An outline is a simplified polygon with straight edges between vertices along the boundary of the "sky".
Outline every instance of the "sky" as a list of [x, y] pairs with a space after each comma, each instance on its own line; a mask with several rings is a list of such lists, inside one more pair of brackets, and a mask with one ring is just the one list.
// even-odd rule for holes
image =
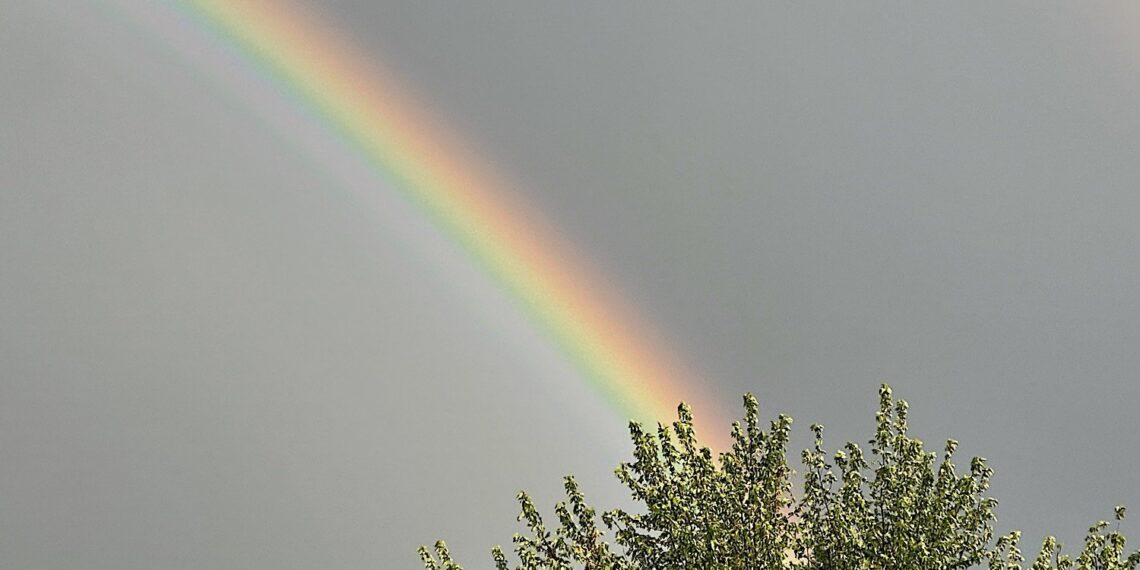
[[[785, 412], [797, 418], [794, 451], [807, 444], [807, 425], [825, 423], [833, 447], [870, 437], [877, 385], [888, 381], [912, 406], [912, 429], [935, 449], [950, 436], [994, 466], [1000, 531], [1021, 527], [1032, 545], [1048, 532], [1075, 546], [1087, 526], [1121, 503], [1140, 508], [1136, 445], [1140, 324], [1140, 160], [1140, 11], [1124, 2], [959, 3], [948, 5], [742, 3], [712, 6], [678, 2], [467, 3], [330, 0], [305, 3], [308, 16], [411, 96], [483, 163], [510, 178], [509, 196], [541, 213], [545, 228], [572, 246], [674, 357], [699, 375], [685, 390], [715, 403], [725, 431], [743, 392], [755, 392], [766, 415]], [[461, 246], [323, 124], [230, 47], [181, 10], [120, 0], [74, 2], [16, 2], [0, 10], [0, 456], [0, 566], [34, 568], [415, 568], [415, 547], [445, 537], [468, 568], [491, 567], [487, 550], [516, 532], [514, 494], [525, 487], [546, 507], [559, 497], [561, 475], [575, 473], [592, 503], [605, 507], [627, 501], [611, 472], [626, 455], [625, 419], [575, 362]]]

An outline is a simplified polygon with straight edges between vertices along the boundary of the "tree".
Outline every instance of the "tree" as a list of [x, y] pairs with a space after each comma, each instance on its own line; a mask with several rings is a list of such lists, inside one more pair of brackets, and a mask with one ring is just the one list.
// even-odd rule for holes
[[[895, 399], [889, 386], [883, 384], [869, 458], [859, 445], [850, 442], [832, 455], [824, 449], [823, 426], [814, 424], [815, 445], [801, 454], [804, 472], [802, 493], [795, 497], [786, 455], [792, 419], [782, 414], [765, 429], [760, 425], [757, 400], [749, 393], [744, 396], [744, 419], [732, 425], [733, 448], [715, 459], [708, 448], [698, 446], [691, 410], [682, 403], [672, 426], [658, 425], [654, 434], [632, 421], [633, 461], [620, 464], [615, 473], [644, 510], [636, 513], [614, 508], [597, 517], [572, 476], [565, 477], [566, 500], [555, 505], [558, 527], [550, 531], [525, 491], [517, 496], [527, 533], [513, 536], [517, 570], [650, 570], [677, 569], [754, 570], [960, 570], [983, 567], [992, 570], [1133, 570], [1140, 566], [1140, 552], [1126, 553], [1126, 540], [1118, 528], [1126, 510], [1116, 507], [1114, 529], [1104, 520], [1091, 527], [1077, 558], [1064, 554], [1056, 538], [1048, 537], [1029, 567], [1020, 549], [1020, 533], [1015, 531], [995, 539], [995, 499], [987, 495], [992, 473], [984, 458], [972, 458], [968, 472], [959, 473], [952, 459], [959, 443], [948, 439], [940, 455], [926, 450], [921, 440], [908, 435], [907, 401]], [[438, 541], [433, 552], [422, 546], [419, 552], [427, 570], [463, 570], [451, 557], [444, 541]], [[497, 545], [491, 552], [497, 570], [509, 570], [512, 562]]]

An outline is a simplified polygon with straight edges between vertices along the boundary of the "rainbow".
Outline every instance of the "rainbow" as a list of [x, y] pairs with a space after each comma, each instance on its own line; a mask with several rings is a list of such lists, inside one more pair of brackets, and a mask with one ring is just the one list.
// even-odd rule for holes
[[355, 149], [377, 170], [488, 274], [552, 340], [614, 408], [625, 417], [650, 422], [672, 420], [678, 400], [692, 404], [701, 426], [702, 442], [723, 450], [727, 426], [714, 424], [723, 418], [711, 401], [701, 397], [704, 384], [669, 351], [647, 325], [549, 225], [537, 211], [522, 202], [507, 179], [474, 154], [421, 107], [371, 56], [366, 61], [316, 18], [295, 7], [267, 0], [185, 0], [177, 4], [183, 14], [205, 26], [253, 63], [264, 74]]

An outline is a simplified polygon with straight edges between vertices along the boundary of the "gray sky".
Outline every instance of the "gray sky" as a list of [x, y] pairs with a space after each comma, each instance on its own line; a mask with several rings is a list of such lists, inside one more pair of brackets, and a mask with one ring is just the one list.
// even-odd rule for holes
[[[1031, 544], [1050, 531], [1071, 543], [1118, 502], [1140, 508], [1136, 446], [1140, 316], [1140, 160], [1140, 36], [1140, 13], [1122, 3], [799, 4], [700, 5], [687, 3], [375, 2], [339, 0], [312, 4], [354, 43], [395, 71], [482, 155], [516, 178], [529, 195], [709, 380], [708, 390], [731, 410], [746, 389], [758, 394], [767, 413], [791, 412], [801, 433], [815, 420], [829, 425], [833, 445], [869, 436], [877, 383], [888, 380], [912, 405], [915, 430], [932, 444], [951, 436], [995, 465], [1000, 529], [1023, 527]], [[14, 3], [0, 17], [0, 434], [0, 566], [70, 568], [415, 567], [414, 546], [446, 536], [470, 568], [487, 567], [489, 545], [510, 542], [517, 489], [533, 489], [545, 506], [556, 499], [562, 473], [573, 472], [600, 506], [622, 500], [609, 471], [624, 456], [623, 425], [553, 347], [443, 237], [314, 134], [306, 150], [279, 135], [289, 110], [250, 110], [247, 97], [110, 4], [56, 2]]]

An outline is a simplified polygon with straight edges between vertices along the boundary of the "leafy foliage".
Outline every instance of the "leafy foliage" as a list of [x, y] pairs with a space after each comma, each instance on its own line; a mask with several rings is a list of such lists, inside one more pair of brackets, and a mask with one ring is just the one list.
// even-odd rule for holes
[[947, 440], [941, 462], [936, 465], [936, 453], [926, 451], [921, 441], [907, 434], [907, 402], [893, 400], [890, 387], [882, 386], [870, 462], [857, 444], [849, 443], [828, 462], [823, 446], [823, 426], [812, 425], [816, 437], [815, 448], [803, 451], [803, 462], [806, 468], [803, 498], [798, 506], [800, 538], [797, 554], [811, 563], [808, 567], [838, 570], [874, 568], [949, 570], [969, 568], [987, 558], [987, 548], [993, 535], [995, 500], [985, 496], [992, 472], [981, 457], [972, 460], [969, 473], [959, 475], [952, 460], [958, 442]]
[[[752, 570], [962, 570], [975, 567], [993, 570], [1134, 570], [1140, 566], [1140, 552], [1126, 553], [1126, 540], [1118, 528], [1126, 510], [1117, 506], [1113, 531], [1104, 520], [1090, 528], [1082, 551], [1074, 558], [1064, 553], [1056, 538], [1048, 537], [1029, 567], [1020, 549], [1020, 533], [1015, 531], [993, 540], [996, 500], [986, 495], [992, 473], [984, 458], [972, 458], [968, 472], [959, 473], [953, 459], [958, 442], [947, 440], [941, 454], [927, 451], [921, 440], [908, 435], [907, 401], [895, 399], [889, 386], [882, 386], [869, 458], [855, 442], [830, 455], [824, 448], [823, 426], [814, 424], [815, 446], [802, 452], [803, 490], [797, 499], [792, 493], [792, 471], [786, 459], [792, 420], [783, 414], [762, 429], [756, 400], [750, 393], [744, 396], [745, 418], [732, 426], [733, 448], [714, 459], [710, 449], [698, 446], [691, 410], [682, 403], [671, 427], [659, 424], [653, 433], [632, 421], [633, 461], [619, 465], [615, 474], [645, 511], [636, 513], [614, 508], [600, 516], [587, 504], [573, 477], [565, 477], [566, 500], [554, 506], [559, 525], [551, 532], [525, 491], [517, 496], [527, 533], [514, 535], [515, 570], [660, 570], [671, 569]], [[432, 552], [422, 546], [418, 552], [427, 570], [462, 570], [440, 540]], [[497, 545], [491, 552], [497, 570], [511, 570], [507, 554]]]

